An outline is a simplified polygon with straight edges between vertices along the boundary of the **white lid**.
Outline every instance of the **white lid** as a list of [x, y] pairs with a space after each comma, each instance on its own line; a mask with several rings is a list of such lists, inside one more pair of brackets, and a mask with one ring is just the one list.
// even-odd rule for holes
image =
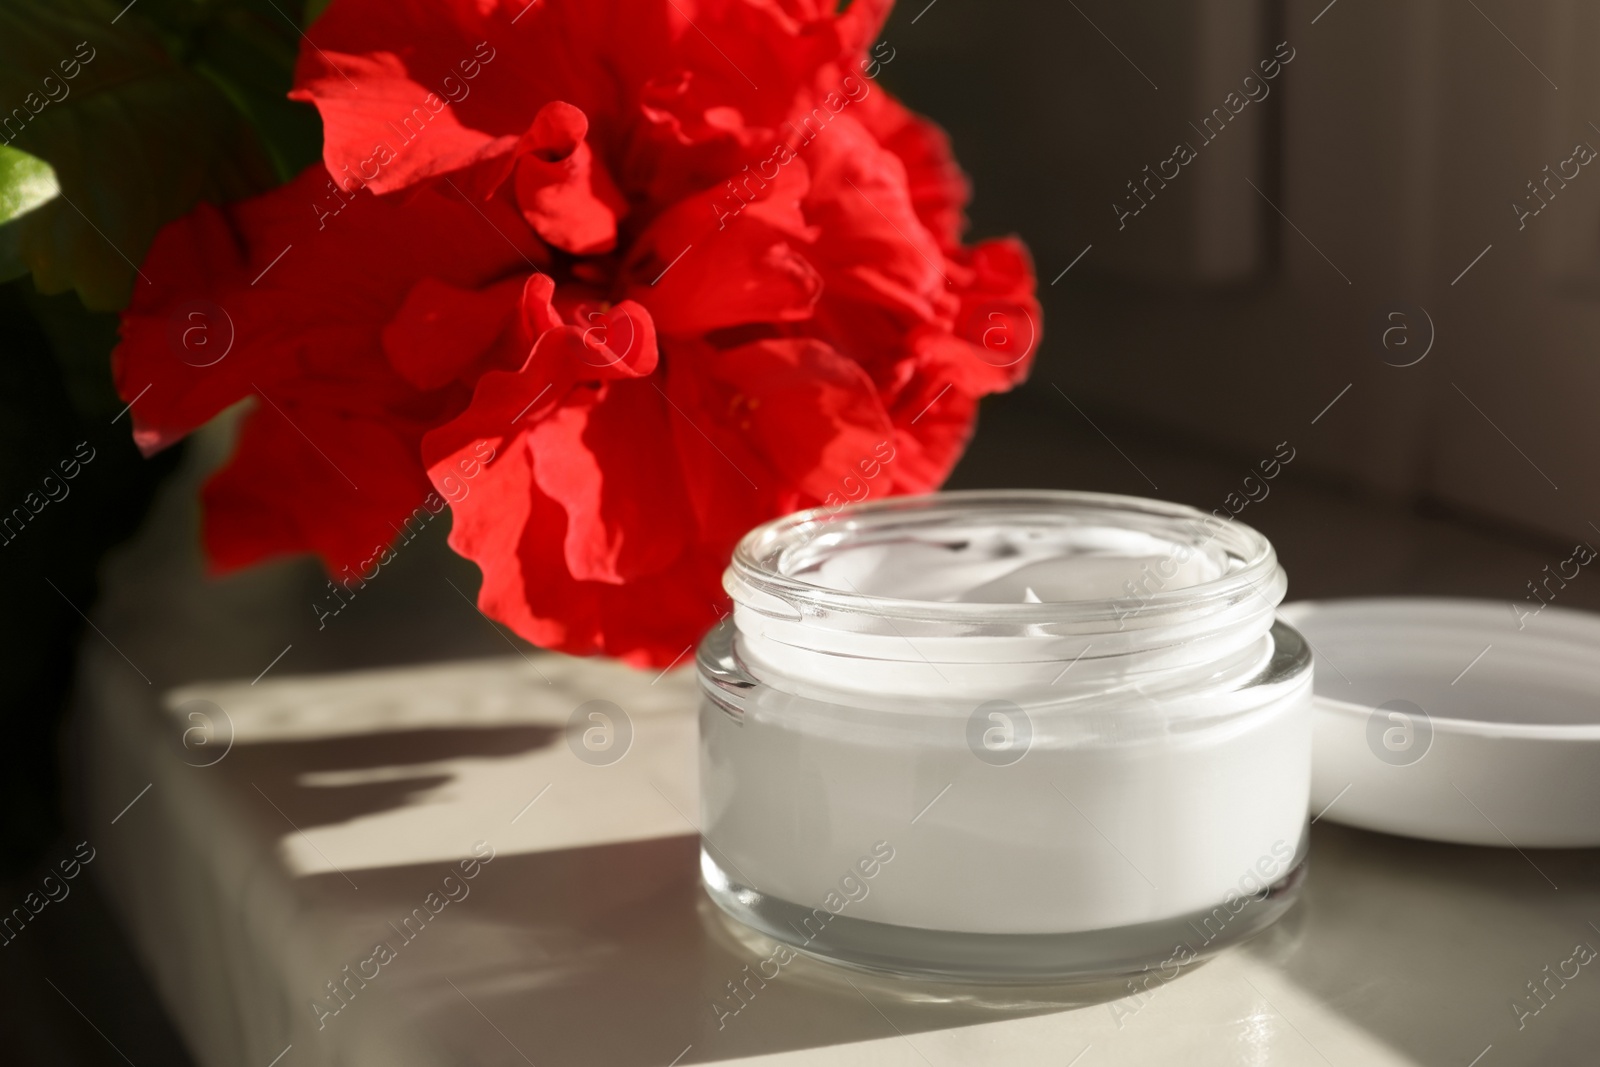
[[1600, 845], [1600, 615], [1530, 603], [1441, 598], [1371, 598], [1283, 604], [1281, 615], [1307, 638], [1315, 660], [1312, 813], [1315, 819], [1434, 840], [1506, 847], [1584, 847]]

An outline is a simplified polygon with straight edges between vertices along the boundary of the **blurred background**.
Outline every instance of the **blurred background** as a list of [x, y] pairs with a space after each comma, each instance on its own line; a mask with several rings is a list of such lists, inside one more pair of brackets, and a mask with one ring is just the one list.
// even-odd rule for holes
[[[1271, 536], [1290, 575], [1290, 597], [1444, 592], [1516, 601], [1578, 542], [1600, 543], [1600, 421], [1590, 412], [1600, 387], [1600, 171], [1588, 165], [1600, 144], [1600, 7], [1576, 1], [1185, 0], [1124, 4], [1103, 0], [912, 0], [896, 10], [882, 37], [894, 49], [880, 82], [946, 128], [974, 186], [971, 237], [1019, 233], [1033, 251], [1048, 330], [1029, 383], [984, 405], [977, 438], [951, 485], [1069, 487], [1158, 496], [1236, 515]], [[64, 457], [90, 455], [62, 498], [0, 533], [5, 682], [0, 691], [0, 890], [19, 897], [46, 847], [63, 839], [60, 726], [101, 558], [133, 534], [182, 449], [142, 460], [108, 376], [117, 298], [93, 262], [111, 254], [84, 225], [92, 215], [136, 260], [159, 225], [203, 199], [228, 199], [279, 183], [320, 153], [311, 109], [282, 99], [308, 11], [294, 0], [76, 0], [55, 4], [0, 0], [0, 99], [23, 98], [42, 77], [22, 60], [41, 34], [76, 43], [79, 22], [115, 20], [123, 53], [97, 55], [92, 77], [131, 77], [174, 100], [168, 122], [188, 148], [177, 175], [104, 145], [126, 174], [127, 202], [0, 202], [0, 436], [0, 514], [11, 515]], [[64, 952], [98, 961], [108, 988], [93, 1014], [141, 1064], [185, 1061], [90, 884], [81, 886], [83, 917], [0, 955], [0, 991], [19, 1004], [30, 960]], [[123, 1062], [60, 1004], [40, 1001], [40, 1016], [7, 1015], [0, 1032], [59, 1062]], [[79, 272], [44, 296], [27, 273], [29, 251], [50, 242], [71, 250]], [[106, 96], [83, 92], [71, 106], [83, 130], [114, 139], [123, 121]], [[51, 146], [38, 127], [0, 137], [0, 173], [13, 174]], [[1600, 608], [1600, 578], [1579, 577], [1560, 593], [1566, 606]], [[1275, 479], [1261, 480], [1259, 463], [1292, 454]], [[85, 176], [58, 165], [60, 192]]]
[[[1600, 186], [1574, 158], [1600, 145], [1599, 69], [1585, 57], [1600, 28], [1600, 9], [1581, 3], [1412, 2], [1401, 4], [1213, 0], [1182, 4], [956, 4], [940, 0], [912, 24], [902, 8], [888, 33], [906, 52], [888, 76], [914, 103], [946, 124], [976, 180], [975, 229], [986, 233], [1018, 228], [1035, 252], [1050, 332], [1027, 392], [1049, 402], [1058, 384], [1085, 413], [1124, 418], [1144, 430], [1249, 461], [1286, 437], [1303, 446], [1302, 470], [1384, 499], [1438, 507], [1561, 542], [1594, 534], [1596, 345]], [[1264, 100], [1250, 103], [1219, 132], [1212, 116], [1265, 59], [1292, 53]], [[1192, 144], [1199, 158], [1180, 169], [1166, 164], [1178, 142]], [[1147, 190], [1148, 173], [1180, 174]], [[1063, 419], [1079, 414], [1055, 394]], [[1309, 424], [1348, 385], [1337, 407]]]

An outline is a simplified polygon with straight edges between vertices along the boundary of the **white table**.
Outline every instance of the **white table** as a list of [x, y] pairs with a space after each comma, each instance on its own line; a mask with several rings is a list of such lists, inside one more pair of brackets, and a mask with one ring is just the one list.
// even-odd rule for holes
[[[206, 1067], [402, 1067], [429, 1064], [945, 1064], [1426, 1065], [1594, 1064], [1600, 1061], [1600, 960], [1585, 967], [1520, 1028], [1511, 1003], [1583, 941], [1600, 949], [1600, 853], [1472, 849], [1420, 843], [1317, 824], [1308, 889], [1300, 905], [1271, 932], [1135, 1000], [1121, 987], [1057, 990], [955, 989], [876, 979], [799, 959], [720, 1027], [712, 1005], [768, 948], [720, 918], [697, 887], [694, 681], [681, 671], [660, 678], [611, 665], [511, 650], [449, 583], [470, 594], [470, 569], [446, 570], [441, 551], [420, 539], [320, 632], [310, 605], [322, 581], [302, 565], [271, 566], [221, 583], [204, 583], [188, 550], [194, 515], [181, 484], [165, 499], [145, 536], [114, 563], [85, 648], [75, 740], [83, 830], [99, 852], [91, 868], [123, 920], [178, 1029]], [[587, 699], [608, 699], [626, 710], [636, 733], [625, 758], [601, 767], [577, 759], [563, 731], [570, 712]], [[209, 746], [182, 743], [193, 700], [212, 700], [232, 723]], [[456, 864], [483, 840], [494, 857], [464, 881]], [[366, 971], [337, 1015], [326, 984]], [[376, 666], [439, 656], [481, 656], [498, 648], [504, 655], [414, 666]], [[393, 955], [369, 964], [380, 941]]]

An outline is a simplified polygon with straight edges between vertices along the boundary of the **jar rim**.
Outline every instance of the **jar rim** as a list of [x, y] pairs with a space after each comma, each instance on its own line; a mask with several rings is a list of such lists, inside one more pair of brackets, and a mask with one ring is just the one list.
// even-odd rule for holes
[[[745, 534], [735, 549], [723, 583], [736, 604], [767, 614], [795, 617], [817, 613], [959, 625], [1014, 626], [1034, 632], [1040, 626], [1077, 628], [1115, 621], [1117, 628], [1160, 626], [1174, 613], [1203, 615], [1260, 595], [1271, 612], [1281, 600], [1287, 586], [1270, 541], [1251, 526], [1185, 505], [1141, 497], [1071, 490], [1023, 489], [980, 489], [896, 497], [804, 510], [766, 523]], [[1159, 589], [1135, 596], [1035, 603], [952, 602], [908, 599], [834, 588], [786, 572], [783, 565], [795, 550], [836, 534], [841, 540], [888, 527], [931, 527], [948, 520], [981, 521], [986, 512], [1001, 520], [1032, 516], [1035, 520], [1096, 518], [1109, 525], [1153, 533], [1174, 544], [1209, 551], [1226, 565], [1218, 576], [1172, 589]]]

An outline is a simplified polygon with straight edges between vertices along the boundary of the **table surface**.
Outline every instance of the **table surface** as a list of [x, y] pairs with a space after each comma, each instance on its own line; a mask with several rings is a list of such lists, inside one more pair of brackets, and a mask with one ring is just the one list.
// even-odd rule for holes
[[[799, 958], [731, 1017], [713, 1007], [771, 947], [721, 917], [697, 885], [694, 681], [682, 670], [660, 675], [524, 650], [474, 611], [472, 569], [448, 559], [432, 533], [407, 546], [342, 614], [315, 626], [320, 577], [300, 563], [274, 566], [207, 583], [191, 555], [192, 488], [175, 485], [142, 538], [114, 563], [84, 651], [74, 744], [85, 835], [97, 850], [94, 871], [197, 1061], [206, 1065], [619, 1064], [1145, 1064], [1524, 1065], [1600, 1063], [1600, 963], [1529, 993], [1584, 944], [1600, 948], [1600, 851], [1468, 849], [1315, 824], [1307, 889], [1297, 908], [1267, 934], [1135, 996], [1123, 984], [1039, 990], [938, 986], [862, 975]], [[569, 744], [568, 716], [587, 699], [611, 700], [630, 718], [634, 738], [624, 758], [603, 767], [580, 761]], [[364, 969], [382, 941], [390, 956], [335, 1001], [328, 986]], [[475, 849], [494, 856], [462, 880], [460, 861]], [[194, 712], [210, 713], [217, 732], [204, 734]]]

